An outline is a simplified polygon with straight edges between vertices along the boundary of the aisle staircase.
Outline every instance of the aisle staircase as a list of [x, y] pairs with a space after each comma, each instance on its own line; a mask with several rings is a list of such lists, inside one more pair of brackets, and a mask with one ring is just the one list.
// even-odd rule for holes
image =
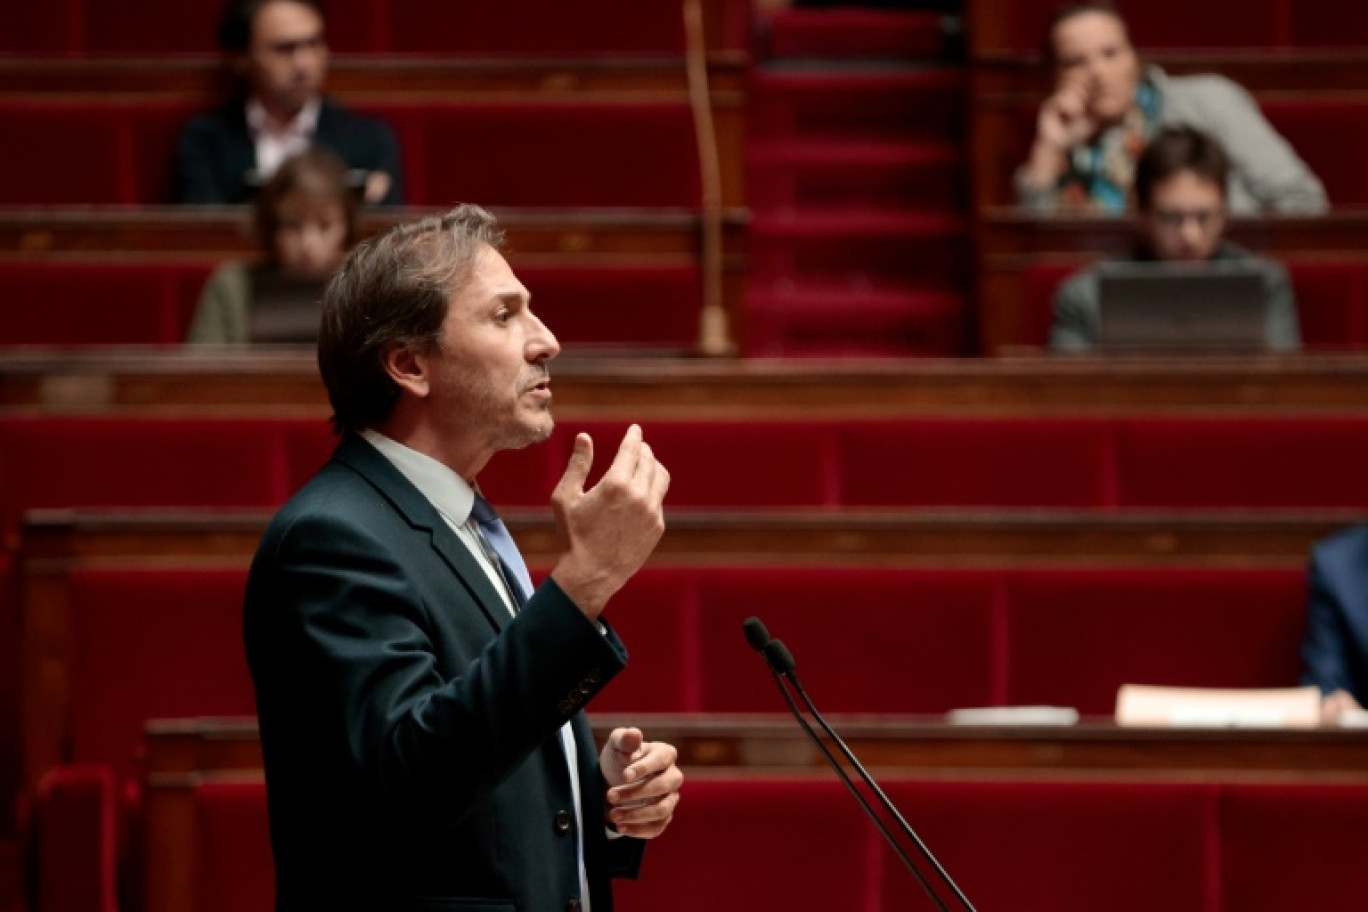
[[969, 337], [970, 238], [963, 144], [966, 73], [954, 60], [958, 20], [933, 13], [835, 9], [775, 11], [759, 30], [751, 88], [748, 169], [749, 204], [753, 212], [746, 354], [758, 356], [901, 355], [964, 355]]

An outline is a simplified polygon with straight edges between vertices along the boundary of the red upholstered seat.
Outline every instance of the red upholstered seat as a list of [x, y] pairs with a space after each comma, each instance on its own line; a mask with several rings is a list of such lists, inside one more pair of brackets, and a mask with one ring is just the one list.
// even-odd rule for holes
[[1292, 42], [1295, 46], [1309, 48], [1325, 47], [1346, 48], [1359, 48], [1368, 47], [1368, 8], [1361, 5], [1348, 5], [1334, 4], [1326, 0], [1311, 2], [1285, 2], [1290, 22]]
[[113, 772], [104, 765], [83, 764], [60, 767], [43, 776], [36, 802], [32, 864], [35, 875], [32, 907], [40, 912], [118, 912], [117, 849], [119, 822], [118, 790]]
[[1289, 98], [1264, 100], [1262, 107], [1267, 117], [1323, 182], [1332, 205], [1336, 207], [1353, 207], [1368, 204], [1368, 168], [1359, 152], [1368, 142], [1368, 103], [1353, 99], [1306, 99]]
[[73, 3], [48, 3], [19, 5], [7, 10], [6, 27], [0, 31], [0, 52], [7, 55], [44, 56], [59, 56], [70, 52], [74, 16]]
[[[659, 459], [671, 470], [671, 484], [667, 502], [674, 506], [731, 508], [735, 507], [836, 505], [833, 426], [829, 423], [717, 421], [702, 422], [642, 422], [646, 438]], [[551, 460], [558, 480], [571, 451], [576, 432], [588, 431], [595, 442], [593, 481], [610, 465], [627, 427], [627, 422], [589, 422], [566, 420], [558, 423]]]
[[130, 202], [133, 161], [132, 139], [118, 108], [88, 104], [57, 104], [45, 99], [9, 98], [0, 103], [0, 149], [4, 149], [4, 167], [0, 169], [0, 205], [115, 204]]
[[994, 574], [979, 572], [810, 568], [756, 568], [706, 571], [698, 575], [699, 670], [703, 712], [782, 712], [784, 706], [762, 659], [751, 651], [741, 632], [743, 619], [757, 614], [794, 652], [804, 684], [825, 712], [934, 713], [957, 707], [995, 702], [995, 675], [1003, 649], [999, 589]]
[[1119, 686], [1124, 683], [1204, 687], [1279, 687], [1296, 685], [1300, 664], [1298, 651], [1305, 623], [1305, 584], [1302, 570], [1255, 570], [1186, 569], [1055, 569], [1014, 572], [1008, 577], [1007, 658], [1005, 664], [1008, 705], [1071, 705], [1088, 715], [1111, 715]]
[[672, 0], [598, 0], [590, 17], [575, 5], [558, 3], [457, 5], [438, 0], [391, 0], [387, 3], [390, 43], [393, 50], [478, 56], [579, 56], [644, 55], [681, 56], [684, 50], [683, 20], [678, 4]]
[[567, 207], [698, 207], [701, 197], [692, 116], [687, 104], [674, 102], [655, 104], [500, 102], [465, 101], [357, 105], [359, 109], [384, 118], [395, 126], [401, 143], [410, 204], [444, 206], [471, 200], [487, 206]]
[[697, 341], [703, 294], [701, 271], [693, 264], [604, 266], [519, 264], [516, 250], [512, 252], [512, 266], [531, 293], [534, 310], [556, 336], [567, 354], [597, 348], [691, 350]]
[[1218, 808], [1220, 824], [1220, 878], [1223, 885], [1221, 912], [1267, 909], [1368, 908], [1368, 885], [1360, 874], [1368, 797], [1361, 788], [1341, 785], [1233, 785], [1222, 790]]
[[132, 778], [146, 720], [200, 716], [253, 715], [255, 708], [241, 637], [242, 601], [246, 577], [242, 570], [109, 570], [81, 569], [71, 572], [71, 753], [75, 761], [111, 764], [121, 778]]
[[[1358, 785], [1204, 785], [1180, 783], [927, 781], [886, 779], [885, 791], [977, 908], [1048, 909], [1063, 912], [1172, 910], [1176, 912], [1280, 912], [1293, 908], [1359, 908], [1368, 897], [1357, 867], [1361, 833], [1368, 820], [1368, 791]], [[713, 907], [726, 896], [726, 907], [860, 910], [919, 909], [932, 906], [837, 781], [814, 776], [788, 780], [739, 777], [691, 779], [669, 832], [651, 846], [641, 880], [615, 882], [616, 903], [623, 909], [688, 910]], [[259, 781], [199, 784], [194, 791], [198, 906], [211, 912], [268, 907], [274, 886], [266, 835], [265, 788]], [[948, 889], [940, 894], [954, 908]]]
[[175, 142], [183, 125], [202, 106], [190, 101], [139, 100], [81, 101], [13, 97], [0, 102], [0, 141], [5, 167], [0, 170], [0, 205], [132, 205], [165, 204], [171, 199]]
[[1117, 430], [1118, 502], [1124, 507], [1293, 508], [1368, 506], [1368, 477], [1361, 469], [1368, 460], [1368, 424], [1351, 418], [1215, 418], [1135, 419], [1120, 423]]
[[184, 339], [201, 287], [214, 266], [210, 263], [23, 261], [0, 262], [0, 345], [84, 346], [89, 345], [179, 345]]
[[196, 908], [200, 912], [238, 912], [269, 909], [273, 906], [275, 885], [268, 826], [265, 783], [257, 781], [211, 781], [195, 784], [193, 798], [195, 818], [194, 857], [198, 862], [195, 870]]
[[[1215, 883], [1208, 848], [1213, 831], [1212, 791], [1205, 787], [1165, 784], [1065, 782], [890, 782], [884, 789], [977, 909], [1050, 910], [1054, 912], [1154, 912], [1216, 912], [1209, 900]], [[914, 880], [890, 851], [879, 855], [880, 909], [932, 909]], [[1288, 908], [1258, 902], [1239, 907], [1244, 912]], [[940, 895], [956, 908], [948, 889]], [[1275, 866], [1265, 874], [1283, 879]]]
[[[604, 616], [619, 634], [631, 655], [628, 665], [593, 699], [592, 712], [695, 712], [700, 708], [699, 619], [703, 609], [691, 569], [648, 567], [633, 578], [613, 598]], [[533, 569], [534, 582], [541, 582], [545, 573]]]
[[909, 506], [1097, 507], [1111, 503], [1112, 495], [1106, 422], [1060, 419], [995, 419], [986, 421], [920, 419], [896, 422], [851, 423], [841, 428], [839, 440], [840, 503], [850, 506], [904, 505]]
[[289, 422], [260, 419], [9, 417], [0, 421], [0, 514], [11, 527], [25, 509], [45, 507], [109, 507], [144, 506], [265, 507], [283, 502], [288, 494], [284, 461], [284, 432]]
[[[1115, 4], [1126, 18], [1135, 45], [1141, 49], [1226, 49], [1324, 45], [1357, 46], [1368, 34], [1368, 30], [1355, 14], [1349, 16], [1346, 30], [1338, 39], [1330, 38], [1340, 9], [1327, 0], [1250, 0], [1223, 0], [1204, 6], [1202, 16], [1178, 16], [1174, 4], [1123, 0]], [[1039, 52], [1050, 18], [1061, 5], [1051, 0], [1015, 0], [981, 7], [992, 10], [993, 22], [970, 22], [970, 32], [988, 31], [988, 40], [979, 39], [988, 49]]]
[[1318, 259], [1300, 260], [1287, 263], [1295, 291], [1303, 343], [1308, 349], [1362, 348], [1368, 345], [1368, 263], [1358, 260]]
[[879, 851], [869, 841], [860, 809], [835, 781], [697, 780], [689, 780], [680, 810], [664, 837], [651, 846], [639, 882], [617, 881], [614, 890], [619, 908], [679, 912], [706, 908], [769, 910], [869, 910], [889, 908], [877, 903], [867, 874]]

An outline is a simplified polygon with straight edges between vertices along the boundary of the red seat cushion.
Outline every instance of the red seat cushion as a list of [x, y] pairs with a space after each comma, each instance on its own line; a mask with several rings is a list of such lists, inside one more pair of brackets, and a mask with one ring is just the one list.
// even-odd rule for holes
[[[809, 506], [834, 504], [831, 427], [822, 423], [713, 421], [699, 422], [643, 421], [644, 438], [672, 475], [666, 504], [679, 507], [708, 507]], [[563, 471], [577, 431], [588, 431], [595, 442], [595, 462], [591, 483], [611, 464], [628, 425], [624, 422], [586, 422], [568, 419], [560, 424], [553, 439], [556, 449], [551, 461]]]
[[70, 574], [71, 634], [71, 752], [76, 761], [110, 764], [123, 779], [134, 777], [145, 723], [151, 719], [255, 714], [255, 706], [242, 643], [241, 618], [246, 570], [109, 570], [77, 569]]
[[836, 781], [692, 780], [686, 786], [687, 794], [665, 837], [653, 843], [640, 880], [615, 882], [615, 893], [621, 908], [676, 912], [705, 908], [833, 910], [886, 908], [873, 902], [865, 872], [875, 851], [859, 809]]
[[1327, 908], [1351, 909], [1368, 907], [1368, 884], [1359, 873], [1363, 857], [1363, 835], [1368, 814], [1368, 795], [1361, 787], [1336, 785], [1234, 785], [1223, 788], [1219, 807], [1220, 825], [1220, 872], [1223, 888], [1222, 911]]
[[184, 340], [198, 294], [213, 267], [212, 263], [20, 261], [0, 262], [0, 307], [4, 308], [0, 326], [0, 345], [84, 346], [89, 345], [178, 345]]
[[1357, 260], [1316, 259], [1291, 261], [1287, 264], [1295, 290], [1302, 337], [1305, 347], [1312, 349], [1361, 348], [1368, 344], [1368, 263]]
[[[1200, 787], [1167, 784], [1051, 782], [891, 782], [884, 784], [887, 793], [976, 908], [1092, 912], [1103, 909], [1109, 912], [1210, 912], [1207, 897], [1213, 885], [1207, 849], [1213, 828], [1209, 791]], [[878, 854], [883, 909], [931, 909], [914, 880], [889, 851]], [[947, 889], [941, 893], [951, 909], [957, 907]], [[1280, 908], [1265, 905], [1233, 907], [1244, 910]]]
[[1305, 624], [1305, 575], [1299, 570], [1254, 571], [1169, 569], [1153, 570], [1111, 568], [1082, 570], [1054, 569], [1013, 573], [1008, 586], [1007, 704], [1072, 706], [1089, 715], [1111, 715], [1118, 688], [1124, 683], [1203, 687], [1294, 687], [1300, 667], [1298, 649]]
[[459, 202], [476, 202], [488, 206], [561, 207], [699, 207], [701, 194], [692, 116], [686, 103], [663, 103], [427, 102], [420, 104], [359, 105], [359, 109], [392, 122], [400, 136], [410, 205], [449, 206]]
[[1134, 419], [1118, 426], [1118, 487], [1121, 506], [1132, 507], [1282, 508], [1317, 508], [1368, 506], [1368, 475], [1361, 470], [1368, 458], [1368, 422], [1346, 418], [1187, 418], [1179, 419]]
[[1047, 419], [925, 420], [846, 425], [840, 432], [841, 503], [850, 506], [917, 506], [1094, 507], [1111, 502], [1106, 426], [1102, 422]]
[[210, 781], [194, 785], [196, 909], [202, 912], [238, 912], [249, 909], [270, 909], [274, 902], [275, 881], [270, 846], [265, 785], [261, 782]]
[[1332, 205], [1339, 207], [1350, 207], [1368, 204], [1368, 168], [1356, 151], [1368, 142], [1368, 104], [1354, 100], [1328, 99], [1293, 99], [1267, 99], [1261, 105], [1269, 120], [1323, 182]]
[[703, 297], [702, 276], [696, 265], [624, 266], [559, 266], [518, 263], [515, 252], [513, 266], [522, 282], [531, 291], [534, 310], [555, 334], [566, 352], [577, 353], [596, 348], [691, 350], [697, 342]]
[[784, 712], [784, 705], [761, 657], [753, 653], [742, 634], [743, 620], [758, 615], [794, 653], [801, 678], [819, 706], [826, 712], [925, 713], [993, 702], [994, 668], [1000, 662], [1001, 632], [994, 575], [971, 572], [810, 568], [752, 568], [698, 573], [700, 668], [702, 679], [702, 710], [710, 712]]

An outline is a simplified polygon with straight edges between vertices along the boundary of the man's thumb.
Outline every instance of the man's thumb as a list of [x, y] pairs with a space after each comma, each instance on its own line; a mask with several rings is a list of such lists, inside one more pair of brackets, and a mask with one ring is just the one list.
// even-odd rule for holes
[[565, 488], [567, 487], [576, 492], [583, 492], [593, 461], [593, 446], [591, 437], [586, 433], [581, 433], [576, 436], [572, 452], [565, 471], [558, 487]]
[[614, 731], [612, 736], [613, 748], [620, 753], [630, 756], [640, 749], [645, 740], [643, 734], [638, 728], [622, 728]]

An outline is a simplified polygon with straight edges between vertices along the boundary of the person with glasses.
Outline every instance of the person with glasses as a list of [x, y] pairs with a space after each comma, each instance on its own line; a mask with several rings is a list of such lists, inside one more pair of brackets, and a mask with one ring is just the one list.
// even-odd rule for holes
[[[1230, 161], [1219, 141], [1193, 127], [1173, 127], [1159, 132], [1137, 162], [1134, 187], [1136, 210], [1137, 246], [1126, 259], [1135, 262], [1257, 262], [1263, 275], [1268, 310], [1266, 347], [1276, 352], [1300, 349], [1300, 332], [1293, 292], [1285, 268], [1223, 239], [1228, 211], [1227, 191]], [[1068, 278], [1056, 291], [1050, 349], [1061, 352], [1084, 352], [1097, 345], [1100, 319], [1098, 270], [1090, 267]]]

